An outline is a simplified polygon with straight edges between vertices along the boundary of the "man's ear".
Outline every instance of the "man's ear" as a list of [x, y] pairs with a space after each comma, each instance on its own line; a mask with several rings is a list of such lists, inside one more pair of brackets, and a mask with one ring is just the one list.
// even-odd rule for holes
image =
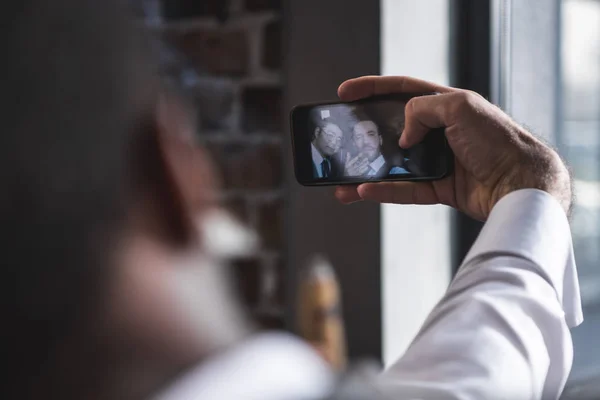
[[321, 134], [321, 129], [320, 127], [316, 127], [314, 133], [314, 139], [317, 139]]
[[182, 103], [173, 97], [162, 97], [156, 104], [155, 108], [142, 125], [145, 129], [138, 133], [133, 144], [133, 174], [135, 199], [133, 213], [136, 217], [138, 226], [170, 244], [185, 246], [198, 239], [198, 231], [195, 227], [194, 218], [205, 210], [213, 200], [216, 184], [210, 162], [202, 150], [194, 144], [194, 128], [193, 123]]
[[186, 106], [183, 101], [173, 95], [163, 97], [159, 103], [157, 111], [159, 140], [167, 165], [170, 170], [174, 180], [181, 193], [185, 206], [191, 214], [199, 214], [214, 202], [216, 193], [220, 185], [220, 180], [217, 176], [213, 162], [207, 152], [196, 143], [196, 124], [191, 116], [191, 112]]

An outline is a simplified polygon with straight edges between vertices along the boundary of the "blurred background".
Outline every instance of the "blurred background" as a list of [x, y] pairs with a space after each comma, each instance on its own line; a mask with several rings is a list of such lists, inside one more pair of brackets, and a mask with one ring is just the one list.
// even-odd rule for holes
[[598, 335], [600, 331], [600, 176], [600, 1], [563, 0], [560, 23], [561, 39], [559, 53], [561, 73], [559, 79], [562, 94], [560, 100], [561, 113], [556, 145], [561, 153], [571, 164], [574, 173], [577, 199], [572, 221], [576, 259], [578, 266], [586, 321], [574, 330], [575, 354], [575, 366], [572, 376], [573, 385], [572, 398], [600, 397], [600, 349]]
[[225, 184], [220, 201], [262, 235], [262, 247], [257, 253], [236, 263], [237, 284], [249, 310], [264, 327], [296, 330], [296, 300], [299, 270], [315, 252], [324, 254], [333, 262], [341, 284], [350, 359], [369, 358], [388, 364], [403, 353], [431, 308], [440, 298], [482, 225], [444, 207], [406, 207], [365, 204], [341, 208], [327, 189], [304, 189], [294, 182], [286, 113], [296, 103], [335, 100], [337, 84], [348, 78], [368, 74], [411, 75], [477, 91], [510, 113], [514, 118], [553, 145], [570, 164], [575, 177], [577, 201], [572, 220], [575, 250], [581, 281], [586, 322], [574, 330], [575, 362], [565, 398], [600, 398], [600, 305], [600, 0], [217, 0], [131, 0], [138, 16], [153, 33], [165, 81], [184, 92], [197, 110], [199, 125], [198, 140], [212, 152]]
[[160, 69], [167, 84], [184, 95], [194, 109], [199, 126], [197, 141], [208, 149], [217, 165], [223, 187], [218, 201], [236, 215], [238, 219], [260, 232], [262, 244], [260, 251], [235, 263], [240, 293], [249, 309], [265, 328], [284, 328], [284, 263], [282, 254], [285, 244], [283, 221], [286, 180], [284, 176], [284, 135], [283, 20], [282, 2], [268, 0], [214, 1], [194, 0], [132, 0], [132, 4], [138, 16], [146, 23], [153, 35], [155, 50], [160, 56]]

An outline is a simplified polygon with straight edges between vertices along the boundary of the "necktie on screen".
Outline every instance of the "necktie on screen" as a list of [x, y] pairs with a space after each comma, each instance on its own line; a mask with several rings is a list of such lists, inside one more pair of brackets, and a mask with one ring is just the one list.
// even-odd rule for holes
[[328, 159], [323, 159], [322, 164], [321, 162], [322, 172], [323, 178], [326, 178], [330, 176], [331, 172], [330, 164]]

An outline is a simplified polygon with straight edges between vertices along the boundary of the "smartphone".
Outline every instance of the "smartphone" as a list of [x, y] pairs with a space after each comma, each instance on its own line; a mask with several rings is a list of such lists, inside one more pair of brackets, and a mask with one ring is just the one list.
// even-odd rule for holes
[[430, 130], [422, 142], [409, 149], [400, 149], [398, 142], [404, 129], [405, 117], [405, 107], [408, 101], [415, 96], [436, 95], [435, 93], [406, 93], [372, 97], [349, 103], [338, 102], [298, 105], [291, 110], [290, 117], [295, 174], [299, 183], [306, 186], [318, 186], [352, 184], [386, 181], [426, 181], [442, 179], [453, 172], [454, 156], [447, 142], [444, 128]]

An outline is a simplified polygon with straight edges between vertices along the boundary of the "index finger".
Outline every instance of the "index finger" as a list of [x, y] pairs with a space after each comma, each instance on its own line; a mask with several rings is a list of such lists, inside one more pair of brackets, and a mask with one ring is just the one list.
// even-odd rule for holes
[[338, 200], [343, 204], [349, 204], [357, 202], [362, 201], [362, 199], [359, 194], [357, 190], [357, 186], [338, 186], [335, 191], [335, 195]]
[[445, 93], [457, 91], [457, 89], [410, 77], [400, 76], [364, 76], [345, 81], [338, 87], [338, 95], [342, 101], [353, 101], [376, 95], [399, 93], [434, 92]]
[[465, 118], [465, 114], [458, 115], [450, 110], [458, 104], [467, 101], [465, 98], [472, 95], [464, 91], [457, 91], [455, 92], [437, 95], [416, 97], [411, 99], [407, 104], [405, 110], [405, 127], [400, 139], [399, 145], [403, 148], [409, 148], [422, 141], [427, 133], [432, 129], [446, 127], [451, 127], [459, 117]]
[[363, 158], [360, 154], [350, 160], [348, 165], [350, 166], [354, 166], [361, 163]]

